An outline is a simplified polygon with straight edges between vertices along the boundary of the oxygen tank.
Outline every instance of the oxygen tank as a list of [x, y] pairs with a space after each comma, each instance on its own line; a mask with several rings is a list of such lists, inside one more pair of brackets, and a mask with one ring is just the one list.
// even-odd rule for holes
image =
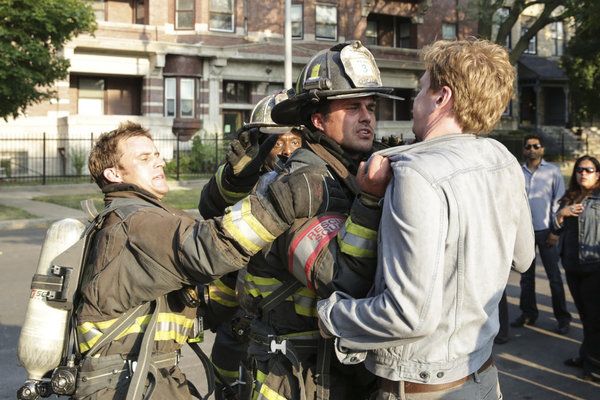
[[[27, 371], [29, 380], [40, 380], [48, 372], [59, 366], [65, 345], [67, 325], [70, 311], [53, 307], [48, 304], [46, 296], [48, 291], [32, 288], [26, 314], [25, 320], [20, 334], [17, 355], [21, 364]], [[75, 219], [68, 218], [53, 223], [47, 231], [41, 251], [36, 274], [51, 276], [51, 262], [58, 256], [78, 241], [86, 227], [83, 223]]]

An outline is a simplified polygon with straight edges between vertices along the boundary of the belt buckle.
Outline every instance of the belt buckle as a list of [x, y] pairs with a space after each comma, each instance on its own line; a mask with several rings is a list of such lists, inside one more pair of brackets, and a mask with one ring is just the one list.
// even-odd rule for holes
[[287, 339], [284, 339], [280, 341], [278, 340], [277, 336], [273, 335], [268, 335], [268, 339], [270, 340], [269, 345], [269, 349], [268, 353], [273, 354], [271, 353], [275, 353], [279, 351], [283, 354], [285, 355], [287, 351]]

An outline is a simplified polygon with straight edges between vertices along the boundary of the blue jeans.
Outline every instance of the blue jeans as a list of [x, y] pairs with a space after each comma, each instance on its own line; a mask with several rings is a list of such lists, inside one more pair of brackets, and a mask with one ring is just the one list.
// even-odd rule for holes
[[[546, 242], [547, 237], [550, 231], [548, 230], [535, 231], [535, 242], [542, 260], [550, 286], [554, 316], [559, 323], [571, 321], [571, 316], [567, 309], [563, 283], [558, 263], [559, 257], [558, 246], [547, 247]], [[539, 314], [536, 301], [535, 282], [535, 259], [528, 270], [521, 275], [520, 284], [521, 289], [520, 302], [520, 308], [523, 315], [535, 320]]]

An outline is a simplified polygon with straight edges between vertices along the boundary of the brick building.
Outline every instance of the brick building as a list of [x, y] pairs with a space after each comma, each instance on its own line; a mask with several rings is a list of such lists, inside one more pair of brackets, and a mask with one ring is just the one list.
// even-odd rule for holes
[[[261, 98], [284, 87], [284, 0], [94, 0], [92, 3], [99, 26], [93, 36], [81, 35], [65, 46], [64, 54], [71, 62], [70, 74], [67, 80], [56, 83], [57, 97], [51, 101], [30, 107], [22, 117], [0, 124], [0, 132], [13, 136], [33, 132], [42, 132], [62, 138], [90, 138], [90, 132], [95, 134], [112, 129], [122, 120], [131, 119], [151, 128], [154, 136], [160, 138], [179, 136], [182, 142], [196, 134], [204, 138], [230, 136], [249, 116], [254, 104]], [[372, 51], [380, 68], [384, 85], [393, 87], [406, 101], [382, 101], [378, 107], [378, 137], [392, 133], [411, 137], [411, 101], [423, 69], [417, 50], [437, 39], [475, 35], [475, 24], [466, 21], [461, 9], [467, 0], [420, 1], [346, 0], [292, 0], [293, 80], [310, 57], [320, 50], [346, 40], [359, 39]], [[161, 148], [166, 159], [172, 158], [173, 148]]]

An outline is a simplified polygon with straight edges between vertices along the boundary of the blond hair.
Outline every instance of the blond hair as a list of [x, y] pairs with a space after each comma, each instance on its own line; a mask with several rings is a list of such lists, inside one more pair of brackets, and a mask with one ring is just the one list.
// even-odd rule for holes
[[117, 167], [122, 154], [119, 150], [118, 145], [122, 141], [132, 137], [143, 136], [153, 139], [147, 129], [136, 123], [127, 121], [120, 124], [118, 128], [112, 131], [104, 133], [100, 136], [90, 152], [88, 163], [88, 168], [91, 175], [100, 188], [110, 183], [104, 176], [104, 170], [108, 168]]
[[465, 132], [477, 134], [489, 132], [498, 122], [512, 96], [515, 74], [513, 66], [510, 64], [507, 51], [503, 47], [486, 40], [473, 39], [469, 40], [450, 41], [440, 40], [422, 49], [422, 56], [430, 76], [430, 89], [437, 90], [447, 85], [452, 91], [454, 100], [453, 107], [454, 117]]

